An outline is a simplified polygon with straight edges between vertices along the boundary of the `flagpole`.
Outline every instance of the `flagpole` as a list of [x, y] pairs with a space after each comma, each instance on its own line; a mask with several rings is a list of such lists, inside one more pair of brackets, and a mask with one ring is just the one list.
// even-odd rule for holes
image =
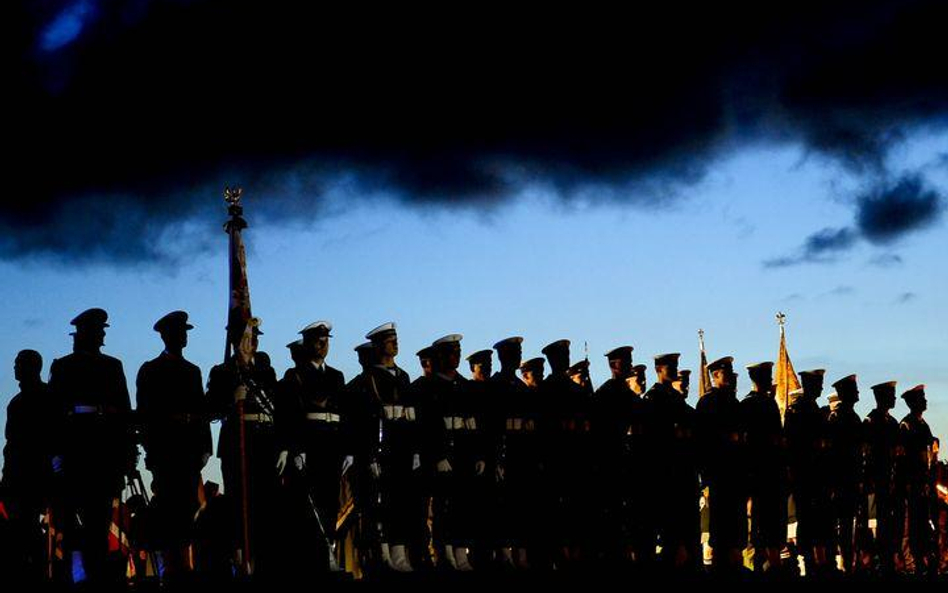
[[[783, 356], [785, 352], [785, 329], [786, 315], [782, 312], [777, 312], [776, 317], [779, 326], [780, 338], [780, 349], [779, 356]], [[784, 416], [789, 405], [789, 387], [785, 387], [784, 400], [783, 413]], [[779, 362], [782, 366], [783, 363], [782, 358]]]
[[[236, 355], [231, 337], [244, 334], [246, 327], [236, 328], [233, 313], [235, 296], [234, 291], [234, 269], [235, 259], [241, 259], [238, 252], [243, 246], [238, 244], [240, 232], [248, 226], [242, 215], [243, 210], [240, 204], [243, 189], [226, 187], [224, 192], [224, 196], [230, 218], [224, 226], [224, 230], [229, 234], [229, 291], [228, 324], [225, 348], [225, 363], [233, 351]], [[238, 430], [241, 500], [241, 548], [240, 569], [245, 576], [250, 576], [252, 572], [249, 521], [249, 491], [246, 426], [245, 419], [245, 399], [238, 399], [236, 403]], [[240, 356], [235, 363], [240, 364]], [[249, 293], [246, 298], [249, 302]]]

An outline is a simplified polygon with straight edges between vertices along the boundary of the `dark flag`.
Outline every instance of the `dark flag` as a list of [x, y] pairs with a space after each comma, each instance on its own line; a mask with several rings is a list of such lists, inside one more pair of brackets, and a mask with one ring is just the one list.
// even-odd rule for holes
[[711, 384], [704, 342], [704, 332], [700, 328], [698, 332], [699, 338], [700, 358], [699, 377], [698, 392], [699, 398], [705, 395], [711, 388]]

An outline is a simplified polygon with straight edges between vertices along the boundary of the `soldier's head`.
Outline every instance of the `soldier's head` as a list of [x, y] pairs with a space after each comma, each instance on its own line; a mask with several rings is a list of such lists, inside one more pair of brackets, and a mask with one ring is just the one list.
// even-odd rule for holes
[[799, 375], [801, 384], [807, 398], [815, 401], [821, 395], [823, 388], [825, 369], [814, 369], [812, 370], [802, 371]]
[[311, 360], [302, 339], [298, 339], [286, 345], [289, 350], [290, 356], [293, 361], [295, 366], [298, 368], [302, 367]]
[[542, 349], [541, 353], [545, 355], [550, 367], [551, 375], [565, 374], [570, 366], [570, 353], [569, 351], [570, 341], [566, 339], [560, 339], [549, 344]]
[[29, 349], [19, 351], [14, 362], [14, 375], [16, 380], [21, 384], [28, 383], [35, 383], [41, 381], [42, 362], [42, 358], [39, 352]]
[[613, 378], [619, 380], [628, 378], [632, 372], [632, 356], [633, 346], [621, 346], [611, 350], [605, 354]]
[[500, 341], [494, 344], [494, 348], [497, 352], [498, 359], [500, 363], [502, 371], [512, 372], [517, 370], [520, 366], [522, 361], [522, 344], [523, 338], [519, 336], [513, 336]]
[[878, 408], [882, 410], [890, 410], [894, 408], [896, 403], [896, 381], [891, 381], [873, 385], [871, 388]]
[[419, 359], [419, 363], [425, 377], [429, 377], [433, 375], [435, 371], [435, 362], [436, 356], [434, 350], [430, 345], [420, 350], [416, 354]]
[[753, 364], [747, 366], [748, 375], [753, 385], [753, 389], [758, 393], [770, 395], [772, 391], [773, 379], [773, 363], [768, 361]]
[[493, 350], [485, 349], [476, 352], [467, 357], [470, 367], [472, 379], [476, 381], [486, 381], [491, 377], [492, 371], [492, 358]]
[[832, 384], [840, 400], [841, 405], [850, 406], [854, 405], [858, 400], [857, 376], [853, 374], [842, 378]]
[[679, 370], [677, 380], [673, 381], [672, 386], [685, 398], [687, 398], [690, 388], [690, 378], [691, 370]]
[[184, 311], [174, 311], [167, 314], [154, 323], [153, 329], [159, 333], [167, 351], [173, 354], [180, 354], [187, 345], [188, 341], [188, 331], [194, 328], [188, 321], [188, 314]]
[[461, 355], [461, 347], [460, 343], [463, 336], [460, 334], [449, 334], [434, 341], [432, 345], [437, 360], [436, 364], [438, 372], [446, 372], [450, 373], [456, 371], [460, 365]]
[[104, 345], [105, 329], [110, 326], [107, 322], [108, 316], [105, 310], [98, 308], [92, 308], [81, 313], [70, 322], [76, 328], [72, 333], [74, 340], [74, 351], [97, 352]]
[[839, 409], [841, 402], [840, 396], [836, 392], [830, 393], [827, 399], [831, 413]]
[[390, 322], [381, 325], [368, 332], [365, 337], [372, 342], [375, 348], [378, 362], [385, 363], [394, 359], [398, 353], [398, 342], [395, 323]]
[[792, 406], [796, 404], [800, 401], [805, 397], [805, 392], [803, 388], [799, 388], [794, 390], [789, 391], [788, 395], [789, 405]]
[[658, 355], [654, 357], [654, 363], [656, 375], [656, 382], [669, 385], [678, 378], [678, 366], [680, 353], [667, 353]]
[[537, 389], [544, 378], [544, 359], [541, 357], [536, 357], [523, 362], [520, 367], [521, 375], [525, 384], [529, 387]]
[[720, 389], [736, 389], [736, 382], [737, 376], [733, 369], [733, 357], [727, 356], [717, 359], [708, 365], [708, 369], [710, 373], [713, 387]]
[[569, 367], [567, 374], [573, 382], [583, 387], [589, 387], [590, 383], [589, 368], [589, 360], [582, 360]]
[[320, 363], [325, 360], [328, 355], [331, 335], [332, 325], [330, 322], [321, 320], [310, 324], [303, 328], [300, 332], [305, 349], [316, 363]]
[[357, 354], [359, 364], [364, 371], [375, 364], [375, 349], [371, 341], [367, 341], [355, 347], [354, 349]]
[[632, 374], [630, 378], [631, 380], [629, 384], [631, 389], [638, 395], [643, 395], [647, 388], [647, 366], [644, 364], [640, 364], [632, 367]]
[[902, 398], [913, 414], [920, 414], [927, 410], [927, 401], [925, 391], [925, 385], [917, 385], [902, 394]]

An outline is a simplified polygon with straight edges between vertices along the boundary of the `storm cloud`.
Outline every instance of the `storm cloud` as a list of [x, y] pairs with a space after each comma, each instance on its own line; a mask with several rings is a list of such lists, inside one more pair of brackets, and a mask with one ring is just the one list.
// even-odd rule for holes
[[[853, 174], [881, 180], [889, 152], [917, 127], [945, 126], [948, 109], [948, 76], [940, 61], [948, 5], [937, 2], [798, 3], [792, 11], [667, 3], [631, 14], [579, 14], [573, 10], [537, 12], [485, 6], [449, 13], [387, 8], [258, 5], [221, 1], [127, 2], [71, 1], [15, 4], [17, 62], [10, 75], [7, 189], [0, 203], [0, 258], [46, 255], [70, 260], [153, 261], [171, 257], [160, 236], [187, 242], [176, 230], [183, 222], [201, 225], [221, 215], [214, 197], [226, 181], [248, 185], [248, 196], [262, 195], [260, 214], [284, 222], [313, 220], [332, 194], [346, 200], [384, 197], [412, 206], [483, 208], [501, 204], [538, 185], [563, 198], [616, 201], [643, 208], [686, 197], [686, 190], [732, 151], [753, 142], [793, 143], [840, 164]], [[888, 229], [890, 201], [881, 190], [858, 209], [857, 223], [849, 232], [881, 244], [924, 226], [941, 200], [923, 192], [901, 203], [900, 218]], [[822, 236], [820, 231], [803, 248], [817, 259], [839, 252], [849, 237]]]

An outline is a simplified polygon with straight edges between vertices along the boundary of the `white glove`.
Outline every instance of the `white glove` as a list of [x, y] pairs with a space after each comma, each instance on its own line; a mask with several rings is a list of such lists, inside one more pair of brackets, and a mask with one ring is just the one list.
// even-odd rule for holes
[[475, 471], [477, 476], [482, 476], [486, 468], [486, 463], [483, 461], [478, 460], [475, 464]]
[[351, 455], [347, 455], [344, 459], [341, 470], [341, 474], [345, 474], [350, 468], [354, 463], [354, 457]]
[[234, 401], [237, 402], [243, 401], [246, 399], [248, 391], [245, 385], [241, 384], [235, 389], [234, 394]]
[[211, 456], [211, 454], [206, 452], [202, 454], [201, 461], [201, 468], [203, 469], [207, 464]]
[[504, 480], [505, 473], [504, 470], [503, 466], [499, 465], [497, 465], [495, 469], [495, 477], [498, 482], [500, 482]]
[[52, 458], [51, 463], [53, 472], [57, 474], [62, 472], [62, 468], [63, 462], [62, 456], [57, 455]]
[[374, 479], [378, 479], [381, 475], [381, 468], [378, 462], [372, 462], [369, 466], [371, 472]]
[[437, 462], [436, 469], [438, 473], [447, 473], [452, 471], [452, 467], [447, 459], [443, 459]]
[[279, 453], [276, 465], [278, 475], [282, 475], [287, 463], [288, 455], [288, 451], [284, 450]]
[[412, 464], [412, 469], [413, 471], [418, 469], [421, 467], [420, 454], [416, 453], [414, 455], [413, 453]]
[[306, 463], [306, 452], [302, 452], [295, 456], [293, 460], [294, 466], [298, 471], [302, 471]]

